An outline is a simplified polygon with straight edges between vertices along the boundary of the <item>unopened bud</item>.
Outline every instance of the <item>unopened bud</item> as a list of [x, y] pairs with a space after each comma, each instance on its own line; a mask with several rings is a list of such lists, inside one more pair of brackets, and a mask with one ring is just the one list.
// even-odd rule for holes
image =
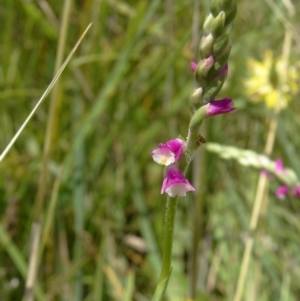
[[191, 112], [193, 113], [200, 107], [202, 103], [202, 98], [203, 90], [200, 86], [200, 88], [195, 89], [191, 96], [190, 95], [190, 99], [189, 103]]
[[212, 33], [214, 37], [218, 37], [222, 32], [224, 30], [225, 24], [226, 15], [224, 11], [222, 11], [216, 16], [218, 17], [213, 18], [212, 22], [210, 17], [211, 15], [211, 13], [207, 19], [209, 19], [209, 22], [205, 22], [203, 26], [204, 33], [208, 35], [210, 33]]
[[211, 28], [213, 24], [214, 20], [214, 18], [212, 14], [210, 13], [206, 18], [204, 22], [203, 27], [204, 31], [206, 31], [206, 29]]
[[202, 95], [203, 91], [202, 87], [195, 89], [195, 91], [193, 92], [191, 97], [199, 99]]
[[210, 70], [214, 64], [214, 59], [212, 55], [211, 54], [208, 58], [204, 59], [197, 65], [196, 72], [196, 76], [198, 77], [205, 78]]
[[214, 17], [218, 15], [220, 11], [224, 11], [226, 15], [225, 26], [226, 26], [230, 23], [231, 23], [235, 16], [237, 11], [236, 0], [211, 0], [210, 10]]
[[190, 61], [190, 67], [193, 73], [196, 69], [197, 65], [197, 62], [196, 64], [193, 60], [191, 63]]
[[201, 57], [207, 57], [211, 54], [213, 49], [214, 39], [212, 34], [208, 34], [207, 36], [203, 36], [200, 42], [200, 53]]

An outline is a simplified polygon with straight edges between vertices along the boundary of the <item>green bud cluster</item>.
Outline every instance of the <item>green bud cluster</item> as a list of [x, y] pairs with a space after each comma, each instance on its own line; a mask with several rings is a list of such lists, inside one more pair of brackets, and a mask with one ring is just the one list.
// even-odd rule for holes
[[228, 72], [222, 72], [222, 70], [227, 64], [231, 48], [230, 33], [231, 27], [230, 25], [236, 14], [237, 9], [236, 4], [236, 0], [211, 0], [210, 13], [206, 18], [203, 25], [203, 36], [199, 44], [200, 59], [195, 70], [195, 76], [198, 87], [202, 89], [201, 96], [196, 98], [194, 94], [191, 95], [190, 100], [190, 109], [193, 114], [203, 105], [214, 99], [217, 94], [221, 89], [225, 81]]
[[207, 111], [210, 106], [209, 102], [213, 100], [222, 87], [227, 77], [227, 63], [231, 48], [230, 35], [230, 25], [236, 13], [236, 0], [211, 0], [210, 12], [203, 24], [203, 35], [199, 46], [200, 58], [196, 66], [192, 64], [197, 84], [197, 86], [191, 94], [189, 103], [192, 114], [189, 126], [188, 136], [186, 140], [185, 158], [179, 161], [180, 168], [185, 171], [193, 157], [197, 149], [203, 142], [199, 133], [201, 125], [207, 116]]

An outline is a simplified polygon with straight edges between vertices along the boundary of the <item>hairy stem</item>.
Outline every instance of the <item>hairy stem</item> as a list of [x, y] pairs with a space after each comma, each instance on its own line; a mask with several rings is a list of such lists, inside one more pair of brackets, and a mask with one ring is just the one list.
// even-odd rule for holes
[[172, 251], [173, 239], [174, 227], [176, 211], [178, 201], [178, 197], [174, 198], [172, 198], [168, 197], [167, 200], [165, 216], [164, 234], [163, 249], [162, 267], [159, 279], [159, 282], [167, 278], [169, 275], [171, 271], [171, 265]]

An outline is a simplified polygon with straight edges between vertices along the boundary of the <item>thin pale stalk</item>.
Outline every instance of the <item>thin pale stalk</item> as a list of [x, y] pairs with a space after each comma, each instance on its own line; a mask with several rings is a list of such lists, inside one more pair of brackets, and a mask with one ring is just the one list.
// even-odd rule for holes
[[26, 281], [26, 286], [25, 284], [26, 289], [25, 291], [24, 300], [33, 300], [34, 287], [36, 275], [37, 266], [38, 262], [38, 252], [40, 240], [41, 230], [41, 224], [39, 223], [33, 223], [32, 226], [31, 231], [32, 231], [31, 235], [32, 239], [31, 246], [30, 255], [29, 266]]
[[240, 301], [242, 296], [245, 284], [246, 277], [248, 272], [249, 265], [253, 247], [254, 242], [253, 233], [251, 230], [255, 231], [261, 206], [265, 190], [267, 179], [265, 176], [260, 176], [257, 189], [256, 194], [253, 211], [252, 212], [250, 227], [250, 230], [251, 236], [247, 237], [246, 242], [244, 253], [243, 255], [241, 267], [238, 280], [237, 287], [235, 294], [234, 301]]
[[[13, 137], [10, 142], [2, 153], [0, 157], [0, 162], [1, 162], [14, 144], [20, 135], [39, 107], [51, 90], [66, 67], [76, 50], [80, 44], [83, 38], [89, 29], [91, 25], [91, 23], [86, 29], [72, 50], [62, 65], [45, 91], [33, 109], [23, 123], [19, 129]], [[38, 256], [34, 256], [31, 262], [32, 266], [29, 266], [28, 277], [26, 278], [32, 278], [31, 274], [33, 270], [32, 270], [35, 265], [35, 259], [36, 261]], [[35, 234], [33, 238], [34, 244], [39, 244], [39, 235], [40, 237], [39, 231], [34, 231]], [[30, 295], [32, 298], [32, 294], [33, 290], [30, 286], [30, 288], [26, 289], [31, 291]]]
[[66, 59], [57, 72], [47, 88], [43, 94], [40, 98], [37, 103], [23, 123], [19, 129], [13, 137], [0, 156], [0, 162], [3, 160], [12, 147], [23, 131], [35, 113], [46, 97], [50, 92], [58, 80], [64, 70], [72, 57], [89, 29], [91, 25], [92, 24], [89, 24], [84, 32], [79, 39]]
[[[14, 243], [11, 239], [10, 235], [7, 233], [2, 225], [0, 225], [0, 241], [2, 249], [5, 250], [13, 263], [22, 277], [22, 278], [26, 279], [27, 271], [28, 271], [25, 259], [22, 253]], [[46, 298], [45, 299], [45, 294], [42, 290], [41, 286], [37, 283], [35, 289], [34, 293], [35, 293], [36, 300], [40, 301], [44, 301]]]
[[[85, 153], [84, 142], [77, 147], [75, 157], [75, 164], [74, 168], [73, 179], [75, 183], [73, 190], [74, 222], [74, 226], [76, 235], [74, 245], [74, 255], [73, 257], [75, 262], [80, 262], [83, 256], [82, 237], [84, 229], [84, 204], [85, 186], [84, 179], [85, 157]], [[83, 281], [82, 279], [83, 273], [82, 269], [78, 269], [75, 276], [74, 281], [74, 291], [75, 301], [79, 301], [83, 300]], [[76, 99], [74, 106], [74, 120], [78, 120], [82, 116], [83, 112], [83, 105], [80, 99]], [[74, 130], [74, 139], [76, 138], [77, 132], [77, 127]]]
[[[205, 176], [203, 172], [205, 170], [204, 166], [205, 162], [204, 157], [203, 159], [204, 152], [200, 150], [203, 153], [195, 158], [193, 165], [193, 185], [197, 193], [194, 204], [192, 207], [192, 222], [193, 226], [192, 235], [192, 241], [191, 252], [189, 258], [189, 296], [192, 300], [196, 298], [196, 291], [198, 276], [199, 263], [198, 259], [199, 247], [199, 241], [201, 233], [201, 223], [202, 219], [201, 215], [202, 209], [202, 201], [203, 188], [199, 186], [199, 182], [204, 183], [204, 178]], [[194, 0], [193, 27], [192, 31], [193, 39], [193, 49], [196, 57], [197, 56], [198, 48], [200, 37], [199, 33], [200, 15], [200, 4], [199, 0]], [[205, 131], [205, 128], [202, 130]]]
[[[240, 301], [242, 297], [248, 271], [254, 243], [254, 237], [257, 227], [258, 221], [261, 211], [262, 205], [266, 195], [268, 179], [264, 175], [260, 175], [258, 184], [253, 208], [250, 222], [249, 231], [250, 235], [246, 238], [246, 244], [244, 252], [239, 276], [236, 290], [235, 292], [234, 301]], [[292, 39], [292, 35], [291, 31], [286, 31], [283, 49], [284, 67], [285, 65], [281, 79], [281, 84], [279, 88], [279, 97], [277, 106], [274, 113], [271, 121], [266, 143], [265, 149], [265, 153], [268, 157], [271, 155], [274, 145], [278, 123], [278, 119], [281, 109], [281, 104], [282, 84], [286, 81], [288, 60], [289, 60], [290, 50]]]
[[[42, 169], [37, 193], [35, 217], [35, 221], [40, 221], [41, 215], [43, 210], [43, 206], [45, 198], [46, 189], [48, 180], [48, 164], [50, 159], [52, 148], [52, 143], [51, 143], [54, 139], [56, 134], [55, 129], [56, 122], [59, 115], [58, 107], [59, 103], [58, 104], [59, 99], [58, 95], [59, 91], [59, 86], [58, 84], [54, 86], [51, 95], [49, 113], [47, 123], [45, 140], [43, 152]], [[66, 42], [68, 25], [69, 25], [69, 18], [71, 7], [72, 0], [66, 0], [64, 4], [61, 29], [59, 37], [57, 53], [56, 57], [54, 73], [56, 73], [60, 66], [62, 62]]]
[[49, 239], [50, 235], [51, 228], [54, 222], [54, 219], [56, 207], [58, 199], [58, 194], [61, 183], [59, 178], [56, 178], [53, 188], [51, 196], [50, 201], [45, 218], [45, 221], [43, 227], [42, 237], [40, 246], [39, 251], [39, 255], [40, 257], [43, 252], [45, 247], [48, 239]]
[[[59, 88], [57, 84], [53, 89], [51, 95], [49, 116], [47, 122], [46, 134], [43, 152], [42, 165], [42, 170], [40, 175], [35, 204], [34, 222], [32, 226], [32, 230], [36, 228], [40, 230], [38, 231], [32, 231], [32, 240], [38, 246], [40, 245], [43, 209], [46, 195], [46, 187], [48, 187], [48, 166], [51, 154], [51, 147], [53, 139], [55, 135], [54, 129], [55, 119], [59, 117], [58, 106], [58, 101], [59, 99], [58, 94]], [[61, 29], [59, 39], [56, 60], [55, 65], [54, 74], [58, 73], [59, 67], [63, 61], [63, 56], [65, 49], [66, 39], [72, 0], [66, 0], [64, 4]], [[36, 256], [30, 256], [28, 274], [26, 282], [25, 293], [23, 300], [26, 301], [33, 301], [33, 290], [39, 263], [39, 254], [37, 250]], [[31, 251], [35, 250], [35, 245], [32, 245]]]

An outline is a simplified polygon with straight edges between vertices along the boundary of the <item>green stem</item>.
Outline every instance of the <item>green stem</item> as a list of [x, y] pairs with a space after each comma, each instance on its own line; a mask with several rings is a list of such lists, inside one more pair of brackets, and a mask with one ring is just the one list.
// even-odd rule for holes
[[164, 232], [163, 251], [162, 266], [160, 275], [159, 279], [159, 283], [168, 277], [171, 271], [171, 267], [172, 247], [173, 241], [174, 225], [177, 205], [178, 201], [178, 197], [172, 198], [168, 197], [166, 206], [165, 219]]
[[[168, 281], [171, 271], [171, 264], [172, 252], [173, 238], [175, 219], [177, 205], [178, 201], [178, 197], [172, 198], [168, 197], [167, 199], [165, 215], [164, 234], [163, 247], [163, 251], [162, 266], [160, 275], [159, 280], [159, 284], [163, 283], [164, 280]], [[189, 165], [192, 160], [196, 150], [202, 144], [199, 140], [199, 129], [205, 117], [206, 108], [201, 106], [193, 116], [190, 123], [189, 128], [188, 136], [186, 144], [185, 156], [182, 156], [182, 159], [178, 163], [179, 167], [183, 172], [185, 174]], [[163, 293], [160, 292], [158, 296], [162, 297], [165, 290], [167, 286], [167, 283], [163, 289]], [[161, 300], [156, 298], [154, 294], [155, 299], [152, 300]]]

